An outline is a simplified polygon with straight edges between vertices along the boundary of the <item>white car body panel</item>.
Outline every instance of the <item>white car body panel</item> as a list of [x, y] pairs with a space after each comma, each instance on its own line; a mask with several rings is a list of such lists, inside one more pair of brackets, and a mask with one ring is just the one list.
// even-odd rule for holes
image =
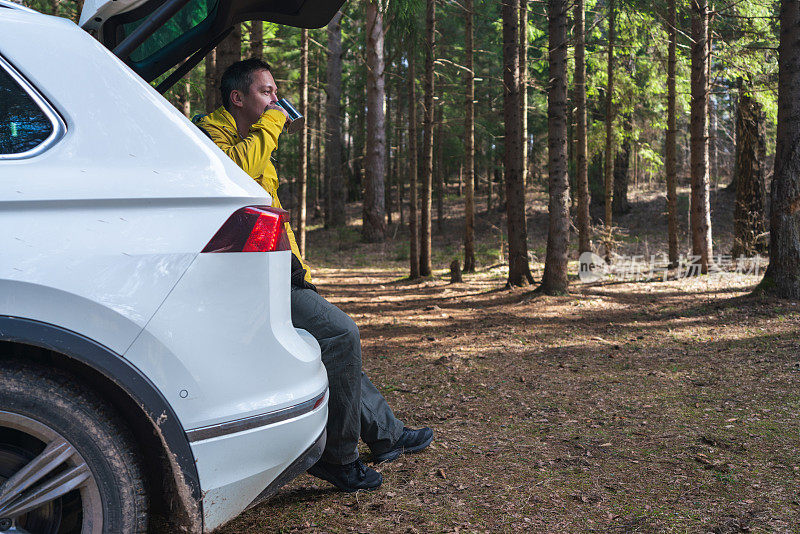
[[328, 414], [327, 398], [324, 404], [309, 414], [262, 429], [256, 429], [232, 435], [202, 441], [192, 444], [205, 493], [204, 502], [204, 525], [207, 530], [212, 530], [243, 511], [264, 488], [291, 463], [279, 458], [288, 458], [308, 448], [314, 441], [313, 434], [326, 425]]
[[[271, 205], [269, 195], [148, 84], [71, 21], [20, 10], [1, 9], [0, 53], [57, 111], [66, 125], [66, 134], [42, 154], [24, 159], [0, 160], [0, 308], [0, 314], [35, 320], [77, 332], [122, 356], [155, 384], [174, 410], [185, 431], [275, 411], [312, 399], [328, 388], [317, 342], [308, 333], [292, 328], [290, 308], [290, 252], [200, 254], [201, 250], [233, 212], [247, 205]], [[307, 414], [281, 423], [191, 443], [204, 495], [205, 530], [210, 530], [233, 518], [325, 430], [327, 402]]]

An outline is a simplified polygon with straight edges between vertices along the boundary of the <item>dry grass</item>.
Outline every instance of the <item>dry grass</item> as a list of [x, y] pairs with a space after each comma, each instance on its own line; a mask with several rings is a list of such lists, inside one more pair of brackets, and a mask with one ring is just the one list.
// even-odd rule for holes
[[[529, 290], [500, 291], [505, 279], [504, 267], [485, 268], [453, 286], [444, 279], [444, 269], [459, 252], [458, 201], [452, 200], [445, 232], [435, 240], [437, 277], [419, 282], [405, 281], [404, 245], [399, 237], [385, 245], [359, 245], [356, 232], [317, 230], [310, 235], [310, 255], [322, 293], [353, 316], [362, 331], [365, 369], [399, 415], [410, 426], [427, 425], [435, 428], [436, 440], [428, 451], [379, 467], [386, 480], [377, 492], [349, 495], [333, 492], [330, 485], [303, 474], [270, 501], [233, 521], [223, 532], [800, 532], [800, 366], [797, 303], [749, 295], [759, 277], [730, 274], [664, 282], [574, 284], [569, 295], [558, 297], [536, 296]], [[663, 197], [639, 191], [632, 213], [616, 222], [628, 230], [624, 253], [654, 253], [664, 249]], [[500, 214], [483, 215], [479, 218], [481, 265], [497, 264], [498, 246], [491, 226], [501, 227]], [[542, 192], [530, 196], [530, 231], [535, 257], [543, 258], [546, 218]], [[730, 251], [730, 197], [720, 192], [715, 207], [715, 251]]]

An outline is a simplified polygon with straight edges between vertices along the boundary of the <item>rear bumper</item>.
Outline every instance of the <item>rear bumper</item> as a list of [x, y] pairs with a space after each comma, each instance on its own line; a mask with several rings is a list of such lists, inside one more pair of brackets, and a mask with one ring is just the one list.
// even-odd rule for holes
[[327, 434], [325, 429], [314, 443], [299, 457], [290, 465], [260, 494], [245, 509], [249, 509], [258, 505], [269, 499], [281, 488], [306, 471], [318, 461], [321, 457], [325, 447]]
[[328, 408], [326, 395], [322, 404], [308, 413], [269, 425], [240, 432], [192, 442], [191, 447], [194, 454], [203, 495], [202, 505], [205, 531], [210, 532], [231, 520], [247, 508], [265, 500], [293, 478], [303, 472], [319, 458], [324, 447]]

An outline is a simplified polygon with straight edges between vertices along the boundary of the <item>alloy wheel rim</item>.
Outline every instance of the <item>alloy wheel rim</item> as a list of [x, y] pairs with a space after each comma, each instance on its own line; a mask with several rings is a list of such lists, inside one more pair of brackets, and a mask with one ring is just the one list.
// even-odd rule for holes
[[11, 520], [12, 527], [0, 532], [4, 534], [38, 534], [28, 531], [24, 526], [30, 514], [41, 512], [42, 508], [59, 504], [61, 499], [75, 491], [79, 492], [82, 518], [81, 534], [98, 534], [102, 532], [103, 518], [102, 503], [96, 480], [87, 463], [77, 450], [58, 432], [41, 422], [20, 414], [0, 410], [0, 428], [8, 428], [16, 430], [34, 438], [44, 444], [44, 449], [38, 452], [13, 473], [4, 480], [0, 477], [0, 520]]

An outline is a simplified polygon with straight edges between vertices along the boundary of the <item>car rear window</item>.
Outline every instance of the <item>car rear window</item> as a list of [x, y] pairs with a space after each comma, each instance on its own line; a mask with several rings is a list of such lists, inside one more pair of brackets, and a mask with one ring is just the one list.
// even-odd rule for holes
[[19, 83], [0, 65], [0, 155], [22, 154], [31, 151], [48, 139], [53, 132], [54, 126], [48, 117]]
[[[204, 21], [216, 6], [218, 0], [191, 0], [163, 25], [152, 34], [138, 47], [131, 53], [130, 58], [134, 63], [144, 60], [165, 47]], [[146, 16], [141, 19], [122, 25], [123, 33], [126, 38], [145, 20]]]

